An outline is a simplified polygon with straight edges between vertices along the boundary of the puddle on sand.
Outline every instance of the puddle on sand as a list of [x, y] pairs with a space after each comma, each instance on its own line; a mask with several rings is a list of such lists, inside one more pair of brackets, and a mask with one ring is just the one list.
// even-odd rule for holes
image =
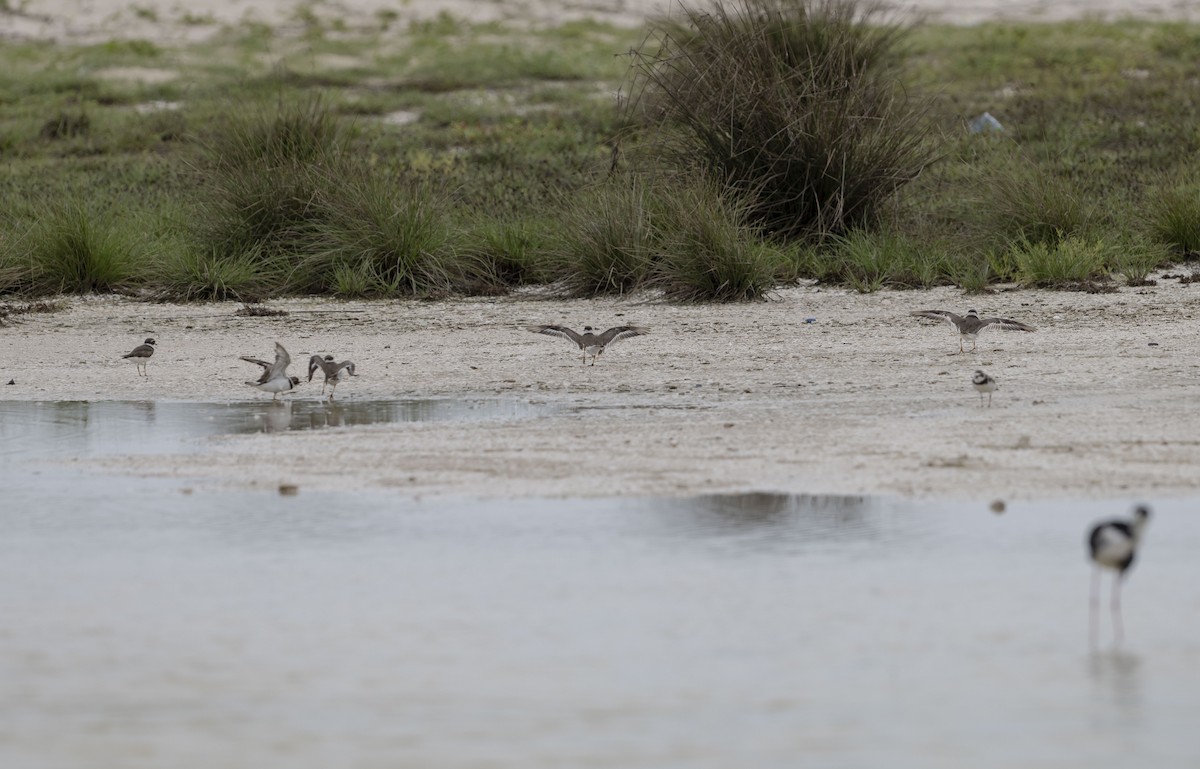
[[157, 453], [184, 450], [189, 440], [220, 435], [319, 429], [378, 424], [529, 418], [554, 412], [554, 406], [507, 400], [445, 398], [374, 401], [281, 401], [220, 403], [135, 401], [0, 401], [0, 455], [24, 458], [87, 458], [118, 453]]
[[[1126, 647], [1112, 652], [1106, 629], [1104, 652], [1087, 654], [1087, 570], [1082, 534], [1096, 517], [1126, 513], [1129, 501], [1012, 502], [1001, 516], [982, 503], [759, 493], [677, 498], [419, 500], [386, 493], [228, 492], [181, 495], [176, 483], [75, 472], [70, 465], [38, 477], [11, 470], [0, 522], [0, 763], [6, 766], [290, 766], [553, 767], [586, 765], [673, 768], [798, 765], [899, 767], [1127, 766], [1200, 766], [1194, 723], [1200, 696], [1200, 581], [1195, 578], [1200, 522], [1191, 500], [1148, 500], [1156, 511], [1125, 594]], [[52, 458], [179, 448], [190, 436], [255, 430], [264, 404], [40, 404], [35, 421], [0, 412], [3, 465], [27, 450]]]

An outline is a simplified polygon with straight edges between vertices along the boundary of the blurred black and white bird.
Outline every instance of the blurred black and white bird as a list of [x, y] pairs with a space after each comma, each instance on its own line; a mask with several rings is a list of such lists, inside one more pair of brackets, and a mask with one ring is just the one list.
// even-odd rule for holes
[[1115, 644], [1120, 644], [1123, 637], [1123, 626], [1120, 603], [1120, 585], [1134, 562], [1139, 543], [1150, 514], [1149, 508], [1144, 505], [1137, 505], [1132, 519], [1116, 519], [1099, 522], [1090, 529], [1087, 540], [1089, 556], [1095, 567], [1092, 581], [1089, 608], [1089, 632], [1092, 649], [1096, 648], [1098, 637], [1098, 613], [1100, 593], [1100, 575], [1105, 568], [1115, 571], [1111, 592], [1111, 611]]
[[965, 352], [963, 344], [964, 340], [969, 340], [972, 344], [972, 352], [976, 350], [977, 337], [980, 332], [992, 326], [1005, 330], [1033, 332], [1036, 328], [1012, 319], [994, 317], [986, 318], [980, 318], [976, 310], [970, 309], [964, 317], [955, 313], [943, 310], [922, 310], [909, 313], [913, 316], [945, 321], [955, 328], [958, 332], [960, 337], [960, 353]]
[[595, 334], [592, 326], [584, 326], [582, 334], [564, 326], [552, 325], [529, 326], [529, 331], [560, 337], [575, 343], [582, 354], [582, 361], [585, 366], [590, 355], [594, 367], [596, 359], [608, 346], [620, 340], [648, 333], [649, 329], [635, 326], [619, 326], [610, 328], [600, 334]]
[[291, 390], [302, 381], [296, 376], [288, 376], [286, 370], [291, 361], [289, 355], [284, 347], [276, 341], [275, 346], [275, 359], [273, 363], [242, 355], [240, 359], [262, 367], [263, 372], [259, 379], [254, 381], [247, 381], [246, 384], [265, 392], [273, 393], [273, 400], [277, 399], [279, 394]]
[[123, 356], [123, 359], [132, 359], [138, 371], [144, 376], [148, 376], [146, 373], [146, 366], [149, 359], [154, 354], [156, 342], [153, 338], [146, 338], [143, 344], [137, 346], [130, 352]]
[[335, 388], [342, 380], [343, 376], [348, 377], [355, 376], [355, 364], [349, 360], [337, 363], [332, 355], [314, 355], [310, 358], [308, 370], [308, 381], [312, 381], [313, 375], [319, 369], [324, 373], [324, 381], [321, 394], [324, 394], [326, 385], [330, 387], [329, 400], [333, 401]]
[[998, 387], [997, 380], [981, 370], [976, 370], [972, 378], [972, 383], [974, 387], [980, 394], [980, 406], [983, 407], [983, 394], [988, 393], [988, 400], [987, 404], [990, 409], [992, 394]]

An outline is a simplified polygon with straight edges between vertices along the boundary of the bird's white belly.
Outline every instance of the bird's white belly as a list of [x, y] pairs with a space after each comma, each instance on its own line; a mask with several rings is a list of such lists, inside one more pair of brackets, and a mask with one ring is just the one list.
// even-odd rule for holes
[[1133, 543], [1127, 539], [1110, 538], [1101, 542], [1095, 553], [1095, 561], [1101, 565], [1111, 568], [1117, 568], [1128, 559], [1133, 551]]
[[279, 378], [277, 377], [262, 384], [256, 385], [257, 389], [265, 392], [276, 393], [281, 393], [292, 389], [292, 384], [290, 380], [286, 378]]
[[583, 352], [587, 355], [591, 356], [595, 356], [599, 354], [604, 349], [603, 346], [597, 345], [588, 345], [583, 348]]
[[997, 383], [993, 381], [982, 383], [975, 383], [974, 386], [977, 391], [984, 393], [989, 393], [994, 392], [997, 388]]

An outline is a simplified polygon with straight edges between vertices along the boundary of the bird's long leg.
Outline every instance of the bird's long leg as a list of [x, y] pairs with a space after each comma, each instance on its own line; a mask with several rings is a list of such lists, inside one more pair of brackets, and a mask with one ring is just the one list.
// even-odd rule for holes
[[323, 395], [325, 392], [326, 387], [328, 384], [328, 379], [323, 382], [321, 394]]
[[983, 393], [981, 390], [979, 393], [980, 402], [980, 406], [983, 407]]
[[1124, 634], [1120, 600], [1120, 588], [1122, 580], [1122, 576], [1119, 572], [1114, 579], [1112, 590], [1111, 607], [1114, 638], [1114, 644], [1118, 646], [1122, 643]]
[[988, 396], [988, 408], [991, 408], [992, 402], [992, 397], [993, 393], [989, 391]]
[[334, 398], [334, 394], [336, 389], [336, 382], [330, 386], [329, 401], [333, 402]]
[[960, 353], [961, 355], [964, 351], [962, 337], [960, 334]]
[[1090, 649], [1094, 651], [1098, 648], [1098, 622], [1099, 600], [1100, 578], [1100, 570], [1098, 567], [1093, 569], [1089, 605], [1089, 641]]

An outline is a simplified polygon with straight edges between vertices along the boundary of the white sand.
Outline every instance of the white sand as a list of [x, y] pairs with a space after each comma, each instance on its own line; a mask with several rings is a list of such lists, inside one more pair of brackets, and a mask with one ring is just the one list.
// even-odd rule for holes
[[[383, 14], [395, 14], [393, 28], [402, 30], [409, 21], [430, 19], [443, 12], [475, 21], [506, 21], [516, 25], [546, 25], [585, 17], [628, 26], [639, 26], [648, 14], [666, 12], [679, 7], [678, 0], [403, 0], [190, 0], [18, 0], [9, 4], [18, 12], [0, 12], [0, 37], [82, 42], [119, 38], [149, 39], [163, 43], [202, 40], [224, 27], [253, 22], [301, 32], [305, 15], [311, 14], [323, 20], [335, 21], [346, 31], [380, 29]], [[889, 5], [900, 11], [934, 21], [963, 24], [1012, 19], [1050, 21], [1081, 18], [1117, 20], [1127, 18], [1200, 20], [1200, 4], [1169, 0], [972, 0], [896, 0]], [[692, 5], [703, 5], [707, 0], [696, 0]]]
[[[546, 402], [564, 408], [559, 416], [481, 424], [429, 423], [222, 438], [205, 442], [201, 456], [132, 458], [106, 464], [133, 473], [179, 477], [199, 487], [296, 483], [302, 488], [392, 488], [415, 494], [526, 495], [684, 494], [753, 489], [818, 492], [990, 497], [1186, 495], [1200, 490], [1200, 382], [1199, 287], [1169, 282], [1107, 295], [1023, 290], [967, 298], [952, 289], [860, 295], [840, 290], [789, 289], [767, 304], [682, 306], [635, 300], [554, 301], [514, 299], [379, 303], [285, 301], [286, 318], [240, 318], [233, 304], [160, 306], [119, 299], [72, 300], [72, 309], [57, 315], [29, 316], [4, 330], [0, 374], [3, 399], [109, 399], [270, 400], [242, 384], [254, 370], [237, 355], [268, 357], [277, 338], [298, 362], [325, 351], [357, 361], [361, 375], [338, 389], [341, 399], [474, 395]], [[523, 325], [542, 322], [574, 325], [645, 324], [653, 333], [614, 345], [594, 367], [582, 367], [567, 342], [527, 332]], [[958, 355], [957, 335], [946, 325], [908, 317], [909, 310], [934, 307], [1009, 316], [1040, 327], [1036, 333], [988, 331], [975, 354]], [[159, 346], [144, 380], [120, 356], [149, 335]], [[1000, 381], [993, 408], [981, 408], [969, 378], [980, 367]], [[294, 398], [317, 399], [320, 387], [306, 383]]]

